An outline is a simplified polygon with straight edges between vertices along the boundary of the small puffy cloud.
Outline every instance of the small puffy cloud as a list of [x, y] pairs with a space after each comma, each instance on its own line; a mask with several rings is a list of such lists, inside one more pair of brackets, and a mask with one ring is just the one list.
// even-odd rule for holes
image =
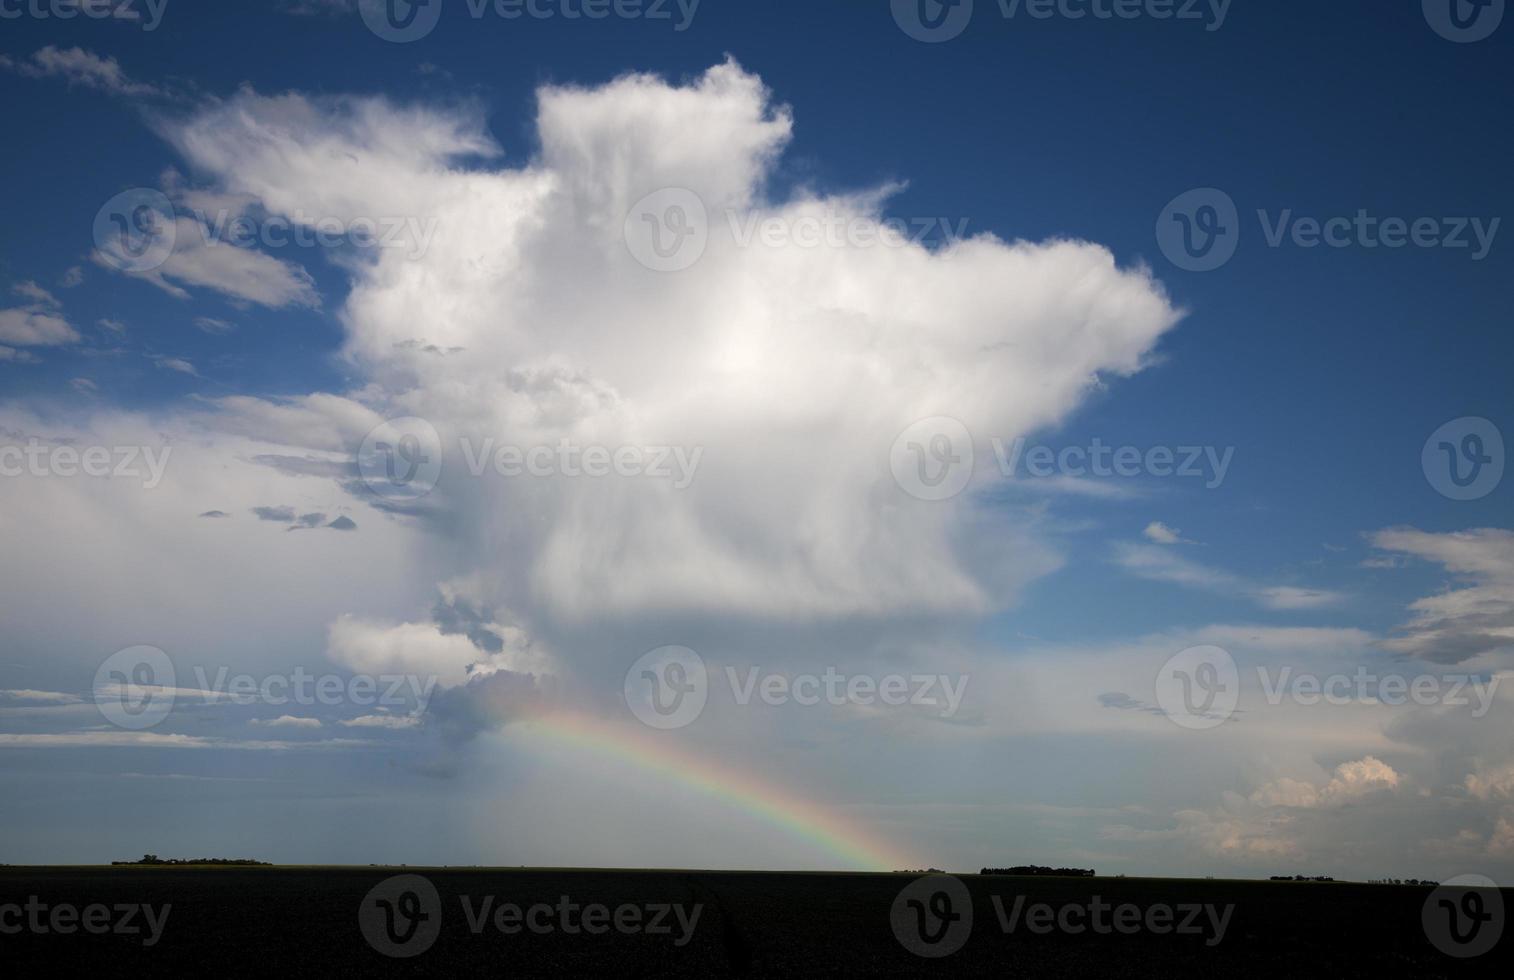
[[1324, 786], [1288, 778], [1282, 778], [1265, 785], [1250, 795], [1251, 802], [1268, 807], [1278, 806], [1302, 808], [1315, 808], [1340, 806], [1377, 791], [1396, 789], [1400, 784], [1402, 777], [1390, 766], [1371, 755], [1358, 760], [1339, 764], [1330, 779]]
[[384, 624], [349, 616], [341, 616], [328, 629], [327, 655], [332, 661], [359, 673], [373, 675], [385, 674], [406, 675], [435, 680], [444, 686], [466, 683], [472, 666], [482, 658], [481, 652], [464, 636], [443, 634], [433, 623]]
[[44, 705], [51, 706], [70, 705], [82, 703], [85, 699], [77, 695], [61, 692], [55, 692], [24, 689], [17, 690], [0, 690], [0, 705]]
[[220, 510], [210, 510], [197, 515], [201, 518], [216, 519], [223, 519], [231, 517], [228, 513]]
[[331, 529], [342, 531], [352, 531], [357, 529], [358, 525], [350, 518], [346, 516], [339, 516], [326, 526]]
[[1504, 859], [1514, 859], [1514, 808], [1507, 808], [1498, 817], [1493, 830], [1486, 845], [1486, 851], [1491, 856]]
[[61, 314], [59, 302], [53, 295], [33, 281], [23, 281], [13, 286], [13, 292], [31, 302], [27, 306], [0, 310], [0, 343], [14, 348], [33, 346], [57, 346], [77, 343], [81, 338], [77, 331]]
[[161, 368], [195, 377], [200, 377], [192, 363], [184, 358], [155, 356], [151, 358], [156, 365]]
[[1260, 589], [1257, 594], [1258, 601], [1268, 608], [1280, 610], [1301, 610], [1322, 608], [1336, 605], [1343, 599], [1339, 593], [1327, 590], [1309, 589], [1287, 586], [1273, 586]]
[[399, 730], [415, 728], [420, 724], [420, 719], [413, 715], [375, 714], [339, 721], [343, 727]]
[[252, 513], [260, 520], [264, 521], [284, 523], [292, 523], [295, 519], [295, 510], [291, 507], [258, 506], [252, 509]]
[[252, 719], [249, 724], [260, 727], [279, 728], [318, 729], [323, 727], [321, 720], [315, 718], [284, 715], [273, 719]]
[[81, 339], [76, 330], [61, 316], [24, 309], [0, 310], [0, 342], [15, 346], [56, 346], [76, 343]]
[[1143, 536], [1156, 544], [1169, 545], [1181, 543], [1185, 540], [1181, 536], [1181, 532], [1159, 521], [1153, 521], [1147, 525], [1143, 532]]
[[13, 286], [13, 292], [36, 303], [44, 306], [57, 307], [61, 305], [55, 296], [34, 281], [23, 281]]
[[83, 283], [85, 277], [83, 268], [79, 266], [73, 266], [66, 270], [60, 280], [60, 284], [63, 288], [68, 289], [74, 288]]
[[215, 335], [229, 333], [234, 329], [234, 325], [227, 320], [205, 316], [199, 316], [194, 318], [193, 322], [196, 328], [206, 333]]
[[1481, 768], [1477, 771], [1467, 775], [1465, 782], [1468, 792], [1478, 799], [1485, 800], [1499, 798], [1514, 798], [1514, 762], [1490, 768]]

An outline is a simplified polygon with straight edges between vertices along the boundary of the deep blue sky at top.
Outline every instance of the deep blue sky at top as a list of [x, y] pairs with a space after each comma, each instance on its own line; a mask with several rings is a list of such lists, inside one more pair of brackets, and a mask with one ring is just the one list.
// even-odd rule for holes
[[[1508, 493], [1460, 504], [1436, 496], [1419, 473], [1419, 448], [1433, 428], [1460, 415], [1485, 415], [1514, 437], [1511, 387], [1514, 227], [1502, 229], [1489, 258], [1473, 263], [1466, 251], [1265, 248], [1255, 211], [1329, 217], [1367, 210], [1378, 217], [1514, 216], [1510, 182], [1514, 21], [1480, 44], [1452, 45], [1429, 30], [1417, 0], [1235, 0], [1220, 31], [1195, 22], [1005, 19], [985, 0], [964, 35], [944, 45], [919, 44], [897, 29], [885, 0], [704, 0], [690, 30], [675, 34], [669, 22], [469, 19], [459, 0], [430, 37], [406, 46], [379, 41], [355, 16], [292, 17], [274, 4], [172, 0], [157, 32], [111, 22], [11, 20], [0, 23], [0, 51], [18, 60], [49, 43], [115, 57], [132, 77], [223, 95], [246, 83], [263, 92], [381, 93], [397, 100], [480, 101], [511, 165], [533, 154], [533, 90], [543, 82], [600, 83], [633, 68], [684, 77], [733, 54], [795, 109], [796, 133], [774, 190], [799, 182], [834, 191], [908, 179], [890, 211], [898, 216], [942, 216], [1006, 238], [1082, 237], [1108, 245], [1121, 263], [1148, 262], [1191, 316], [1162, 344], [1163, 364], [1113, 386], [1044, 442], [1237, 446], [1236, 460], [1221, 492], [1177, 485], [1138, 505], [1072, 504], [1111, 532], [1089, 543], [1073, 582], [1056, 575], [1035, 586], [1033, 607], [1012, 630], [1043, 636], [1098, 633], [1086, 610], [1093, 601], [1122, 629], [1268, 615], [1218, 596], [1174, 606], [1172, 587], [1134, 581], [1097, 560], [1106, 540], [1161, 518], [1209, 545], [1204, 557], [1237, 572], [1350, 591], [1363, 584], [1361, 532], [1401, 523], [1438, 531], [1509, 523]], [[196, 395], [299, 393], [343, 388], [346, 371], [335, 359], [343, 278], [317, 251], [285, 255], [317, 276], [325, 311], [237, 310], [204, 291], [188, 302], [86, 263], [94, 212], [119, 189], [152, 185], [175, 158], [129, 105], [78, 88], [5, 74], [7, 220], [0, 223], [0, 287], [31, 278], [60, 293], [76, 326], [110, 316], [129, 323], [129, 345], [195, 361], [204, 380], [152, 369], [148, 362], [50, 350], [42, 365], [0, 364], [0, 395], [69, 398], [69, 378], [92, 376], [109, 402], [146, 408]], [[1180, 192], [1207, 185], [1225, 189], [1238, 203], [1245, 232], [1238, 256], [1218, 272], [1179, 271], [1160, 254], [1152, 231], [1161, 208]], [[1424, 594], [1425, 580], [1410, 575], [1388, 584], [1385, 604], [1289, 618], [1327, 624], [1393, 623], [1403, 611], [1390, 596]], [[230, 318], [241, 330], [210, 337], [191, 325], [199, 315]], [[87, 283], [64, 294], [55, 286], [65, 267], [85, 264]]]

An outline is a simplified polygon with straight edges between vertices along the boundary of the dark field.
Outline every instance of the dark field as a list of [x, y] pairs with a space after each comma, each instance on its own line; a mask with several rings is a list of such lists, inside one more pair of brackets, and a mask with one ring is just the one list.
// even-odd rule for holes
[[[388, 868], [32, 868], [0, 867], [0, 909], [14, 902], [23, 911], [0, 915], [0, 959], [14, 977], [34, 969], [103, 971], [106, 975], [270, 973], [281, 976], [362, 975], [380, 971], [539, 976], [587, 973], [622, 976], [953, 974], [1040, 977], [1136, 976], [1407, 977], [1509, 975], [1511, 943], [1504, 939], [1482, 956], [1456, 960], [1434, 948], [1421, 921], [1430, 887], [1197, 880], [959, 876], [970, 896], [972, 927], [959, 951], [938, 959], [921, 958], [903, 948], [891, 924], [891, 908], [915, 875]], [[1012, 935], [999, 922], [993, 897], [999, 897], [1006, 917], [1038, 903], [1085, 906], [1065, 921], [1083, 932], [1028, 933], [1024, 913]], [[47, 934], [27, 926], [25, 906], [33, 896], [47, 908], [110, 906], [92, 913], [95, 933], [56, 934], [41, 911]], [[1096, 895], [1106, 906], [1139, 905], [1143, 924], [1153, 905], [1174, 907], [1150, 920], [1164, 933], [1116, 931], [1112, 909], [1100, 913], [1106, 929], [1090, 932], [1088, 907]], [[369, 935], [399, 937], [408, 951], [423, 943], [429, 928], [439, 929], [430, 948], [408, 959], [383, 956], [365, 937], [358, 913], [367, 906]], [[424, 894], [402, 888], [370, 897], [374, 886], [398, 874], [419, 874], [436, 886], [439, 915]], [[140, 911], [123, 924], [117, 905], [154, 905], [162, 932], [148, 947], [150, 920]], [[1218, 942], [1212, 913], [1196, 910], [1182, 935], [1171, 933], [1197, 905], [1221, 916], [1233, 904]], [[521, 926], [530, 906], [540, 903], [533, 930]], [[954, 916], [964, 910], [960, 902], [933, 907]], [[108, 931], [118, 925], [140, 929], [135, 935]]]

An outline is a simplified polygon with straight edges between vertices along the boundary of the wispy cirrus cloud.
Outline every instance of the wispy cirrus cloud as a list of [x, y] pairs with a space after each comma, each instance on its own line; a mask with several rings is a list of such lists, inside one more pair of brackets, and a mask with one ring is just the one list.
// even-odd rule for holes
[[0, 54], [0, 67], [31, 78], [60, 78], [71, 84], [121, 96], [136, 97], [160, 96], [166, 94], [156, 86], [136, 81], [129, 77], [114, 57], [102, 57], [79, 47], [63, 48], [49, 45], [34, 52], [29, 58], [19, 60]]
[[1368, 536], [1372, 546], [1382, 552], [1383, 567], [1391, 567], [1393, 560], [1416, 559], [1440, 565], [1460, 581], [1439, 593], [1418, 599], [1409, 606], [1412, 617], [1381, 645], [1387, 650], [1435, 663], [1456, 664], [1514, 649], [1514, 530], [1483, 528], [1451, 533], [1436, 533], [1405, 527], [1381, 530]]
[[1336, 591], [1284, 585], [1264, 585], [1227, 571], [1189, 559], [1174, 550], [1165, 542], [1156, 545], [1133, 542], [1117, 542], [1113, 548], [1113, 560], [1119, 567], [1138, 577], [1246, 600], [1273, 610], [1308, 610], [1336, 606], [1344, 600], [1344, 595]]

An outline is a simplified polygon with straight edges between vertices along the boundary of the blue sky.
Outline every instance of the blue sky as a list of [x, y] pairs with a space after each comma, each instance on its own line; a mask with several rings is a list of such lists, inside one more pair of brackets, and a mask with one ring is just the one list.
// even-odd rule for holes
[[[1112, 692], [1152, 708], [1151, 659], [1215, 641], [1242, 665], [1361, 663], [1406, 674], [1500, 676], [1514, 635], [1508, 482], [1466, 501], [1439, 492], [1421, 457], [1431, 432], [1464, 417], [1511, 425], [1509, 187], [1497, 163], [1510, 155], [1510, 25], [1473, 44], [1438, 37], [1420, 3], [1236, 3], [1206, 21], [1010, 16], [980, 0], [961, 35], [937, 44], [912, 39], [886, 3], [700, 2], [689, 21], [561, 16], [507, 20], [446, 0], [435, 32], [410, 44], [384, 41], [342, 0], [228, 5], [170, 0], [160, 21], [8, 19], [0, 46], [12, 142], [0, 281], [15, 317], [0, 338], [0, 431], [13, 443], [174, 445], [161, 494], [5, 476], [15, 649], [0, 662], [0, 690], [77, 694], [110, 652], [143, 643], [170, 651], [182, 689], [191, 664], [253, 673], [417, 667], [408, 650], [465, 641], [495, 675], [561, 675], [612, 718], [623, 671], [643, 651], [674, 644], [765, 670], [968, 674], [970, 725], [947, 726], [818, 710], [701, 717], [710, 745], [748, 745], [727, 761], [924, 847], [931, 865], [1083, 861], [1133, 871], [1446, 875], [1474, 870], [1514, 882], [1513, 748], [1493, 714], [1470, 720], [1443, 704], [1374, 711], [1255, 707], [1208, 742], [1152, 711], [1098, 702]], [[229, 827], [271, 859], [406, 860], [402, 839], [483, 824], [505, 796], [517, 830], [417, 848], [439, 860], [550, 863], [595, 837], [598, 863], [680, 863], [676, 847], [646, 840], [667, 817], [646, 785], [618, 786], [635, 814], [614, 832], [573, 821], [606, 761], [556, 758], [498, 719], [451, 748], [435, 701], [408, 726], [340, 728], [339, 710], [269, 732], [267, 706], [173, 714], [156, 730], [209, 739], [206, 750], [48, 743], [75, 730], [14, 693], [0, 731], [38, 738], [0, 749], [0, 775], [33, 792], [5, 815], [20, 828], [3, 860], [123, 857], [171, 812], [185, 850], [226, 850]], [[669, 274], [596, 263], [562, 214], [600, 232], [667, 174], [687, 174], [704, 206], [792, 217], [798, 201], [963, 230], [982, 256], [932, 238], [893, 264], [710, 262]], [[551, 478], [529, 488], [461, 478], [454, 450], [437, 493], [395, 505], [350, 479], [372, 421], [424, 416], [442, 437], [692, 439], [679, 420], [702, 418], [714, 486], [688, 507]], [[405, 193], [436, 207], [438, 248], [408, 266], [347, 247], [267, 247], [268, 263], [160, 280], [112, 269], [92, 228], [105, 202], [133, 187], [162, 191], [183, 220], [199, 202], [238, 202], [265, 225], [297, 202], [380, 218], [406, 213]], [[1006, 479], [994, 471], [994, 444], [1233, 450], [1222, 481], [1169, 477]], [[966, 421], [977, 465], [971, 487], [931, 511], [888, 479], [888, 448], [904, 423], [941, 414]], [[1358, 215], [1487, 233], [1480, 248], [1268, 245], [1269, 223]], [[1180, 268], [1157, 240], [1170, 201], [1200, 187], [1222, 190], [1237, 207], [1238, 250], [1213, 272]], [[715, 839], [698, 864], [825, 865], [772, 828]], [[866, 732], [905, 761], [944, 752], [957, 763], [908, 783], [856, 742]], [[258, 739], [343, 739], [379, 738], [388, 761], [341, 743], [308, 752], [232, 748]], [[58, 814], [102, 785], [121, 808], [62, 836]], [[1345, 823], [1409, 850], [1407, 858], [1337, 846]], [[294, 846], [251, 826], [297, 812], [312, 837]], [[538, 127], [538, 91], [564, 93], [553, 146]], [[37, 316], [67, 322], [73, 340], [21, 343]], [[371, 841], [341, 831], [375, 799], [387, 808]], [[929, 802], [977, 809], [948, 825], [920, 816]], [[573, 206], [515, 219], [566, 186]], [[719, 806], [695, 799], [681, 818], [720, 823]], [[1150, 780], [1177, 757], [1181, 789]], [[172, 798], [133, 795], [143, 783], [173, 783]], [[931, 353], [910, 334], [964, 338]], [[393, 354], [413, 339], [454, 353]], [[893, 188], [876, 208], [846, 196]], [[1036, 853], [1002, 854], [1010, 835]]]

